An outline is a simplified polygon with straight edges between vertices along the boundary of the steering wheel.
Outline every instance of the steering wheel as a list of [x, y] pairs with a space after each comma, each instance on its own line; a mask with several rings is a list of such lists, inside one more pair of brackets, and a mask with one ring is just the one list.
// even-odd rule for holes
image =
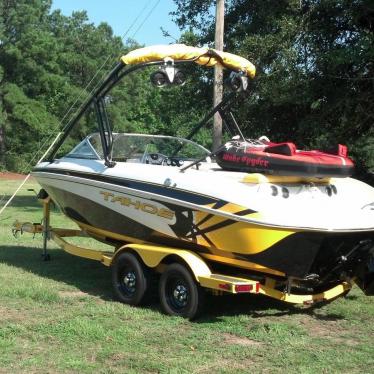
[[167, 162], [168, 158], [167, 156], [160, 153], [148, 153], [145, 158], [145, 161], [143, 161], [147, 164], [162, 165]]

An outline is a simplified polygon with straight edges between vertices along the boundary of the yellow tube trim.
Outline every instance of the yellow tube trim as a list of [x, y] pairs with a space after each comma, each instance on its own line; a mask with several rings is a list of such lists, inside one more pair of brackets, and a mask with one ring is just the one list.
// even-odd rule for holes
[[226, 52], [218, 51], [213, 49], [188, 46], [181, 44], [174, 44], [172, 45], [160, 45], [150, 46], [134, 50], [121, 57], [122, 62], [127, 65], [134, 65], [149, 62], [161, 61], [167, 58], [180, 61], [193, 60], [198, 64], [211, 67], [217, 64], [221, 64], [224, 67], [243, 72], [249, 77], [254, 78], [256, 71], [255, 66], [245, 58]]

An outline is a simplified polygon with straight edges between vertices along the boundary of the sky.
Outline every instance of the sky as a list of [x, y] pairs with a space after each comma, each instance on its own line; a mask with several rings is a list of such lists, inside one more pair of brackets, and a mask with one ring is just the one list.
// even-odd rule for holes
[[177, 8], [172, 0], [72, 0], [53, 0], [52, 10], [60, 9], [64, 15], [70, 16], [73, 11], [86, 10], [90, 21], [97, 25], [101, 22], [106, 22], [111, 26], [115, 35], [122, 37], [137, 18], [137, 20], [124, 39], [132, 38], [141, 44], [147, 45], [158, 44], [168, 44], [174, 42], [172, 38], [163, 36], [160, 27], [168, 31], [170, 35], [177, 39], [180, 35], [180, 31], [173, 21], [169, 13]]

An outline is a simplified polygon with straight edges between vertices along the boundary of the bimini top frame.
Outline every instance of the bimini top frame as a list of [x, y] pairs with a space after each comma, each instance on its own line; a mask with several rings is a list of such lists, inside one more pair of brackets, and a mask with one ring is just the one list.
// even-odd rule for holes
[[[188, 46], [181, 44], [176, 44], [172, 45], [163, 45], [147, 47], [131, 51], [120, 59], [120, 63], [112, 70], [102, 83], [87, 100], [79, 111], [71, 120], [66, 127], [62, 135], [44, 161], [53, 162], [58, 150], [64, 142], [72, 130], [89, 107], [94, 104], [96, 112], [99, 126], [99, 130], [105, 159], [105, 164], [109, 167], [116, 165], [111, 160], [112, 134], [106, 113], [104, 99], [108, 92], [125, 76], [137, 70], [148, 66], [164, 64], [166, 60], [171, 60], [176, 64], [180, 64], [194, 62], [200, 65], [210, 67], [219, 64], [231, 71], [238, 72], [247, 77], [254, 78], [256, 70], [254, 65], [244, 58], [236, 55], [207, 48], [200, 48]], [[216, 112], [223, 112], [223, 108], [228, 104], [233, 95], [227, 95], [229, 96], [225, 99], [209, 112], [207, 116], [193, 129], [188, 138], [191, 138], [205, 123], [207, 118], [209, 118]]]

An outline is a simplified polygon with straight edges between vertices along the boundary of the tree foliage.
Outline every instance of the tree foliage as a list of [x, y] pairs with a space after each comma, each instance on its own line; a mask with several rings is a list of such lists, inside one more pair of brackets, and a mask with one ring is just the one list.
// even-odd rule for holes
[[[0, 0], [0, 163], [0, 168], [24, 170], [42, 144], [51, 140], [80, 105], [86, 96], [91, 91], [120, 54], [126, 52], [126, 48], [119, 37], [114, 36], [111, 27], [104, 23], [97, 26], [89, 22], [86, 12], [75, 12], [69, 17], [62, 15], [60, 11], [51, 12], [51, 0]], [[101, 69], [104, 62], [107, 66]]]
[[[0, 0], [0, 169], [27, 171], [41, 156], [56, 135], [66, 124], [80, 107], [83, 101], [118, 61], [119, 57], [130, 49], [140, 47], [134, 40], [125, 45], [121, 38], [114, 36], [109, 24], [103, 23], [97, 26], [89, 22], [85, 11], [75, 12], [70, 16], [63, 16], [59, 10], [51, 12], [51, 0]], [[208, 105], [210, 93], [201, 97], [195, 92], [201, 78], [198, 73], [190, 72], [191, 85], [186, 85], [183, 91], [173, 88], [162, 90], [152, 89], [149, 80], [149, 69], [138, 72], [114, 89], [108, 98], [108, 115], [114, 131], [127, 131], [145, 133], [160, 133], [186, 135], [191, 127], [202, 117]], [[95, 113], [92, 111], [83, 117], [78, 127], [67, 140], [62, 150], [65, 152], [73, 147], [84, 135], [97, 129]], [[204, 132], [201, 141], [209, 145], [210, 137]]]
[[[374, 7], [370, 0], [227, 0], [225, 19], [225, 49], [248, 58], [257, 66], [257, 78], [251, 82], [250, 93], [245, 103], [237, 104], [237, 113], [241, 126], [248, 137], [265, 135], [276, 141], [292, 140], [300, 147], [323, 149], [333, 143], [347, 143], [360, 170], [374, 169], [374, 44]], [[114, 35], [109, 25], [104, 23], [96, 26], [90, 22], [84, 10], [65, 17], [59, 10], [51, 12], [51, 0], [0, 0], [0, 168], [24, 171], [42, 145], [62, 128], [86, 97], [115, 63], [120, 55], [138, 46], [134, 41], [124, 44], [120, 38]], [[140, 71], [123, 84], [115, 88], [108, 99], [109, 106], [108, 113], [115, 131], [124, 131], [186, 135], [212, 105], [212, 92], [205, 83], [212, 81], [212, 70], [198, 67], [187, 72], [189, 83], [182, 89], [150, 90], [149, 71]], [[174, 0], [177, 6], [174, 18], [184, 32], [179, 42], [191, 45], [214, 45], [214, 0]], [[92, 130], [91, 116], [73, 136], [71, 145], [86, 131]], [[211, 141], [209, 130], [205, 130], [198, 140], [209, 146]]]
[[[239, 108], [239, 117], [247, 135], [253, 137], [264, 134], [275, 140], [293, 140], [301, 147], [324, 148], [333, 143], [347, 143], [360, 170], [374, 169], [374, 78], [374, 4], [369, 0], [227, 0], [225, 15], [225, 49], [244, 56], [253, 61], [257, 67], [257, 77], [252, 84], [252, 94], [247, 103]], [[214, 35], [214, 0], [174, 0], [177, 6], [174, 18], [182, 29], [195, 33], [200, 43], [213, 45]]]

